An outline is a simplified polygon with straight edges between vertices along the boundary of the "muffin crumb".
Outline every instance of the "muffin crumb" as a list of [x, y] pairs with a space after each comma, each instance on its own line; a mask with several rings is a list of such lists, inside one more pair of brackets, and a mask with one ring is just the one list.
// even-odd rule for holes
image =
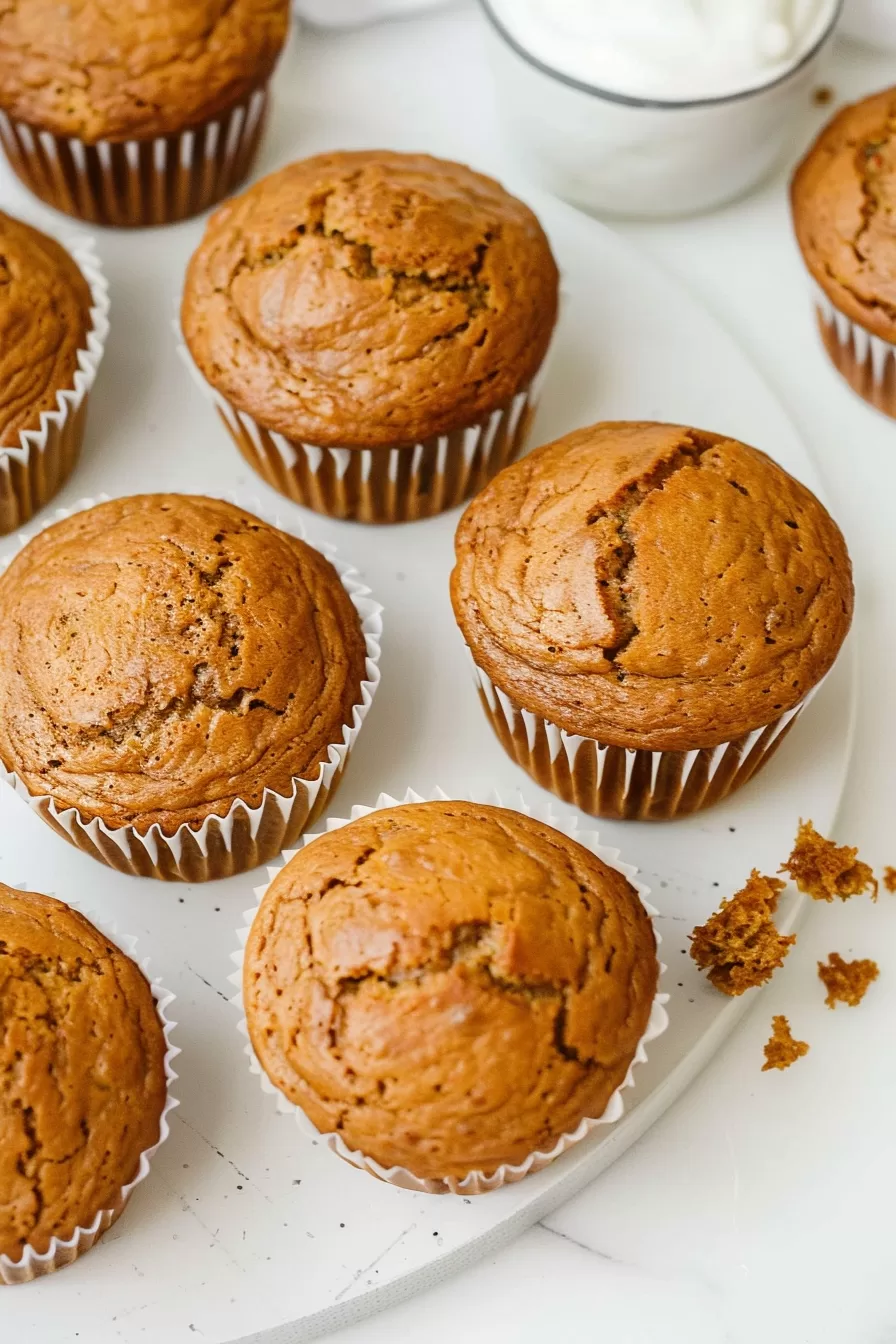
[[705, 970], [711, 983], [718, 989], [731, 996], [738, 996], [748, 989], [766, 982], [783, 961], [796, 939], [796, 935], [781, 936], [771, 918], [785, 884], [776, 878], [763, 876], [754, 868], [744, 888], [729, 899], [723, 899], [719, 908], [704, 925], [696, 927], [691, 935], [691, 956], [701, 970]]
[[893, 893], [896, 892], [896, 867], [886, 866], [883, 871], [883, 884], [887, 892]]
[[788, 1018], [783, 1015], [775, 1015], [772, 1020], [772, 1034], [764, 1047], [765, 1062], [762, 1067], [762, 1072], [774, 1069], [784, 1070], [810, 1051], [808, 1043], [794, 1039], [792, 1035]]
[[789, 858], [778, 871], [788, 873], [800, 891], [809, 895], [815, 900], [832, 901], [836, 896], [843, 900], [870, 890], [873, 901], [877, 899], [878, 883], [870, 866], [857, 858], [857, 847], [837, 846], [817, 833], [811, 821], [801, 821], [793, 850]]
[[864, 996], [870, 984], [879, 977], [879, 968], [876, 962], [870, 959], [857, 959], [850, 962], [845, 961], [838, 953], [832, 951], [827, 962], [818, 962], [818, 974], [827, 991], [825, 1002], [832, 1010], [838, 1001], [856, 1007]]
[[306, 543], [224, 500], [180, 494], [150, 494], [108, 500], [55, 522], [18, 552], [0, 579], [0, 760], [34, 796], [50, 795], [61, 808], [76, 808], [85, 827], [95, 816], [111, 827], [133, 826], [144, 836], [155, 824], [169, 837], [184, 823], [201, 826], [209, 816], [223, 817], [239, 798], [250, 809], [264, 805], [268, 790], [288, 796], [299, 778], [313, 780], [361, 701], [367, 658], [361, 618], [332, 563]]

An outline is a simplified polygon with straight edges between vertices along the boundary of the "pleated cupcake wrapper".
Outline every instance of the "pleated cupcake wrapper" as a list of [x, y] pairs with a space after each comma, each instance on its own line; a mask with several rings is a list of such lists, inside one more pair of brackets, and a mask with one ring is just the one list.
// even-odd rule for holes
[[108, 286], [92, 238], [76, 236], [63, 240], [63, 245], [77, 264], [89, 287], [91, 297], [90, 318], [91, 326], [84, 345], [77, 353], [77, 367], [72, 388], [58, 391], [55, 410], [41, 412], [39, 429], [20, 431], [18, 446], [0, 447], [0, 534], [6, 534], [27, 523], [59, 490], [71, 474], [81, 449], [86, 421], [88, 395], [94, 383], [103, 354], [109, 330], [109, 299]]
[[80, 1226], [67, 1238], [52, 1238], [46, 1251], [38, 1252], [28, 1245], [18, 1260], [14, 1261], [7, 1255], [0, 1255], [0, 1285], [22, 1284], [52, 1273], [72, 1263], [96, 1244], [99, 1239], [120, 1217], [133, 1191], [148, 1175], [153, 1157], [170, 1133], [168, 1118], [171, 1111], [181, 1103], [172, 1094], [172, 1086], [178, 1076], [173, 1067], [173, 1059], [182, 1052], [171, 1040], [171, 1034], [177, 1025], [167, 1014], [176, 996], [164, 988], [158, 979], [151, 979], [148, 958], [137, 959], [137, 938], [129, 935], [118, 935], [115, 926], [93, 912], [80, 912], [106, 937], [136, 962], [149, 983], [163, 1031], [167, 1047], [163, 1060], [168, 1092], [159, 1120], [159, 1136], [157, 1142], [141, 1153], [136, 1174], [129, 1183], [121, 1187], [113, 1204], [99, 1211], [88, 1225]]
[[538, 784], [592, 815], [613, 819], [666, 819], [690, 814], [718, 802], [746, 783], [775, 751], [819, 687], [813, 688], [797, 706], [748, 734], [713, 747], [686, 751], [647, 751], [608, 745], [589, 737], [568, 733], [543, 717], [520, 707], [473, 661], [473, 672], [483, 707], [504, 749]]
[[[550, 351], [530, 384], [480, 422], [410, 445], [370, 449], [322, 447], [291, 439], [263, 427], [247, 413], [239, 410], [207, 382], [181, 339], [178, 350], [201, 391], [215, 407], [243, 457], [270, 486], [297, 503], [327, 516], [369, 523], [399, 523], [431, 517], [456, 506], [482, 489], [501, 469], [517, 457], [525, 445], [547, 368]], [[180, 338], [180, 324], [174, 324]]]
[[[298, 851], [284, 853], [282, 864], [268, 868], [269, 882], [255, 889], [256, 905], [244, 913], [245, 925], [238, 930], [239, 950], [230, 957], [238, 969], [229, 978], [238, 990], [231, 1001], [240, 1011], [239, 1031], [246, 1039], [244, 1050], [264, 1092], [275, 1096], [279, 1113], [293, 1114], [304, 1133], [323, 1140], [330, 1150], [349, 1163], [391, 1185], [422, 1193], [471, 1195], [486, 1193], [540, 1171], [602, 1126], [617, 1123], [624, 1111], [623, 1091], [633, 1085], [635, 1066], [647, 1060], [647, 1046], [668, 1028], [667, 994], [658, 990], [652, 1002], [648, 1023], [622, 1084], [613, 1092], [601, 1116], [583, 1118], [575, 1130], [561, 1136], [549, 1151], [534, 1151], [521, 1164], [506, 1164], [489, 1173], [476, 1169], [462, 1178], [425, 1179], [400, 1166], [387, 1168], [347, 1145], [339, 1133], [320, 1133], [301, 1109], [286, 1099], [265, 1074], [251, 1046], [242, 995], [242, 982], [245, 947], [252, 923], [271, 882]], [[648, 902], [649, 888], [637, 881], [637, 868], [620, 860], [620, 851], [600, 845], [598, 832], [579, 828], [577, 818], [556, 815], [549, 805], [530, 804], [519, 794], [512, 803], [513, 809], [543, 822], [585, 847], [603, 862], [622, 874], [634, 886], [652, 922], [658, 913]], [[423, 796], [409, 788], [401, 798], [380, 794], [374, 806], [353, 806], [348, 818], [328, 818], [326, 831], [335, 831], [370, 813], [404, 804], [451, 800], [440, 788]], [[467, 801], [507, 807], [496, 792], [486, 796], [472, 796]], [[653, 923], [657, 949], [663, 939]], [[318, 835], [305, 835], [303, 845], [311, 843]], [[668, 968], [659, 962], [660, 977]]]
[[268, 96], [267, 87], [261, 87], [214, 118], [169, 136], [119, 141], [102, 140], [92, 144], [75, 137], [60, 136], [18, 120], [0, 111], [0, 140], [15, 173], [41, 200], [65, 213], [96, 224], [127, 227], [166, 224], [201, 213], [231, 193], [247, 176], [263, 132]]
[[[186, 822], [169, 836], [156, 823], [143, 835], [132, 826], [113, 826], [96, 817], [86, 822], [75, 807], [59, 807], [51, 795], [32, 795], [16, 773], [0, 765], [0, 776], [61, 836], [92, 857], [125, 874], [199, 883], [240, 873], [275, 859], [285, 846], [294, 845], [304, 829], [320, 816], [339, 781], [350, 753], [358, 737], [380, 681], [382, 607], [374, 600], [355, 569], [340, 559], [333, 547], [323, 544], [316, 547], [333, 565], [359, 616], [366, 647], [365, 678], [361, 684], [360, 700], [353, 706], [351, 722], [343, 726], [341, 739], [329, 745], [327, 756], [312, 779], [293, 778], [291, 791], [284, 795], [266, 787], [261, 802], [255, 807], [237, 798], [223, 816], [209, 815], [198, 828]], [[265, 512], [255, 499], [232, 495], [228, 499], [268, 523], [305, 539], [301, 527], [283, 525], [278, 517]], [[34, 536], [61, 519], [90, 508], [109, 497], [82, 499], [73, 509], [61, 509], [42, 527], [20, 538], [20, 549]], [[0, 562], [0, 574], [11, 561], [9, 556]]]
[[811, 281], [812, 291], [820, 333], [831, 361], [855, 391], [877, 409], [896, 419], [896, 346], [875, 335], [840, 311], [816, 282]]

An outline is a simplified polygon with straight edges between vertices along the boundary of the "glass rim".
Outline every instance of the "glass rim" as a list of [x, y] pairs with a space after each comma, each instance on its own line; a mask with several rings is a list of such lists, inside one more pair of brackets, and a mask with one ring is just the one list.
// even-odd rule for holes
[[771, 90], [783, 84], [801, 71], [815, 58], [831, 36], [840, 16], [845, 0], [837, 0], [831, 15], [830, 21], [818, 38], [795, 64], [768, 82], [726, 94], [681, 100], [640, 97], [606, 89], [569, 75], [542, 61], [513, 37], [496, 15], [489, 0], [479, 0], [480, 7], [493, 30], [516, 55], [533, 68], [566, 86], [608, 102], [641, 109], [683, 110], [731, 104]]

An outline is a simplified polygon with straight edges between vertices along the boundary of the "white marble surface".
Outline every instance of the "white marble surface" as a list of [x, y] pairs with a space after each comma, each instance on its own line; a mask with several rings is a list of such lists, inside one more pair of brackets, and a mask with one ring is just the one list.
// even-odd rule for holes
[[[652, 1131], [591, 1187], [496, 1258], [380, 1316], [328, 1338], [332, 1344], [424, 1339], [430, 1344], [612, 1339], [629, 1344], [889, 1344], [896, 1339], [896, 1301], [890, 1209], [896, 1186], [896, 1056], [891, 1045], [896, 1009], [896, 897], [883, 893], [876, 908], [867, 900], [814, 909], [785, 968], [702, 1079]], [[619, 224], [619, 228], [683, 278], [733, 332], [790, 409], [819, 463], [856, 564], [862, 690], [856, 755], [837, 833], [877, 865], [896, 864], [896, 829], [892, 803], [896, 764], [896, 545], [892, 523], [896, 473], [896, 427], [857, 400], [829, 367], [816, 339], [805, 298], [804, 275], [790, 234], [785, 173], [746, 200], [700, 219], [660, 224]], [[336, 42], [348, 94], [388, 97], [395, 108], [395, 146], [411, 147], [415, 98], [425, 96], [451, 100], [465, 135], [422, 147], [443, 153], [465, 137], [476, 165], [496, 169], [501, 163], [487, 94], [471, 87], [467, 53], [475, 53], [479, 34], [472, 6], [461, 4], [445, 13], [384, 26], [360, 64], [356, 36], [307, 37], [308, 111], [312, 116], [317, 59]], [[832, 950], [878, 958], [882, 976], [858, 1009], [827, 1010], [814, 964]], [[843, 46], [836, 53], [831, 79], [838, 101], [896, 82], [896, 59]], [[785, 1012], [812, 1052], [785, 1074], [761, 1074], [762, 1048], [774, 1012]], [[442, 54], [423, 91], [413, 72], [423, 50]], [[407, 80], [379, 85], [370, 54], [392, 73], [407, 60]], [[806, 137], [827, 113], [810, 113]], [[346, 126], [346, 144], [360, 141]]]

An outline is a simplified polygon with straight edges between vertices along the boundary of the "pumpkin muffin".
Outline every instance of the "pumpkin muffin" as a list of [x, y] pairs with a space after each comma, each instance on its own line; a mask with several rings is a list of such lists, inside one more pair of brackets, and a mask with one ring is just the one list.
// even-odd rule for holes
[[[100, 223], [129, 224], [163, 223], [202, 211], [233, 189], [247, 172], [260, 138], [268, 83], [287, 35], [290, 0], [153, 0], [118, 0], [112, 5], [90, 0], [60, 6], [55, 0], [7, 0], [0, 10], [0, 107], [6, 115], [2, 138], [13, 168], [40, 197], [60, 209]], [[56, 155], [45, 156], [34, 137], [52, 138]]]
[[141, 1155], [160, 1141], [160, 1117], [166, 1102], [165, 1036], [149, 984], [135, 963], [80, 914], [53, 898], [0, 886], [0, 1114], [0, 1254], [14, 1265], [0, 1265], [0, 1280], [15, 1281], [14, 1267], [28, 1248], [43, 1256], [54, 1238], [64, 1241], [91, 1224], [101, 1211], [111, 1211], [106, 1227], [121, 1213], [126, 1197], [121, 1191], [137, 1177]]
[[544, 360], [556, 319], [559, 277], [547, 238], [532, 211], [492, 180], [462, 165], [422, 155], [362, 151], [322, 154], [290, 165], [262, 180], [214, 214], [187, 271], [182, 308], [183, 333], [193, 361], [213, 390], [242, 451], [269, 483], [299, 502], [338, 516], [385, 522], [424, 516], [457, 503], [520, 451], [530, 418], [533, 382]]
[[440, 1189], [549, 1151], [586, 1117], [599, 1118], [626, 1077], [648, 1024], [658, 979], [654, 934], [649, 918], [629, 880], [572, 839], [529, 817], [493, 806], [443, 800], [378, 810], [309, 842], [276, 876], [257, 911], [244, 954], [243, 995], [251, 1042], [262, 1068], [274, 1085], [324, 1133], [338, 1133], [349, 1149], [387, 1169], [397, 1166]]
[[876, 408], [896, 417], [896, 268], [893, 263], [893, 212], [896, 207], [896, 89], [888, 89], [841, 110], [825, 127], [796, 170], [791, 187], [793, 222], [803, 259], [815, 283], [817, 319], [829, 356], [853, 388]]
[[850, 625], [853, 603], [851, 568], [843, 537], [819, 500], [763, 453], [729, 438], [684, 427], [644, 422], [607, 422], [583, 429], [541, 448], [504, 471], [470, 504], [459, 525], [451, 587], [455, 615], [478, 670], [484, 705], [505, 748], [544, 786], [600, 815], [662, 817], [695, 810], [740, 786], [771, 755], [805, 700], [831, 667]]
[[[23, 523], [56, 493], [72, 471], [83, 440], [84, 413], [77, 415], [58, 398], [61, 392], [74, 392], [76, 380], [93, 326], [91, 288], [72, 256], [54, 239], [0, 211], [0, 451], [6, 463], [0, 475], [0, 532], [7, 533]], [[64, 406], [64, 425], [41, 420], [45, 413], [59, 412]], [[46, 441], [40, 446], [21, 435], [43, 429]]]
[[[52, 525], [29, 542], [0, 577], [0, 758], [22, 791], [52, 800], [47, 819], [74, 808], [80, 828], [98, 819], [107, 832], [120, 827], [141, 837], [156, 827], [154, 843], [227, 814], [239, 802], [242, 815], [263, 808], [257, 825], [270, 826], [265, 810], [280, 818], [278, 833], [254, 838], [266, 857], [274, 857], [287, 833], [296, 836], [310, 814], [309, 795], [297, 782], [317, 780], [334, 744], [342, 744], [365, 678], [365, 640], [358, 612], [331, 563], [308, 545], [222, 500], [180, 495], [144, 495], [104, 502]], [[262, 860], [254, 850], [222, 860], [234, 871]]]

